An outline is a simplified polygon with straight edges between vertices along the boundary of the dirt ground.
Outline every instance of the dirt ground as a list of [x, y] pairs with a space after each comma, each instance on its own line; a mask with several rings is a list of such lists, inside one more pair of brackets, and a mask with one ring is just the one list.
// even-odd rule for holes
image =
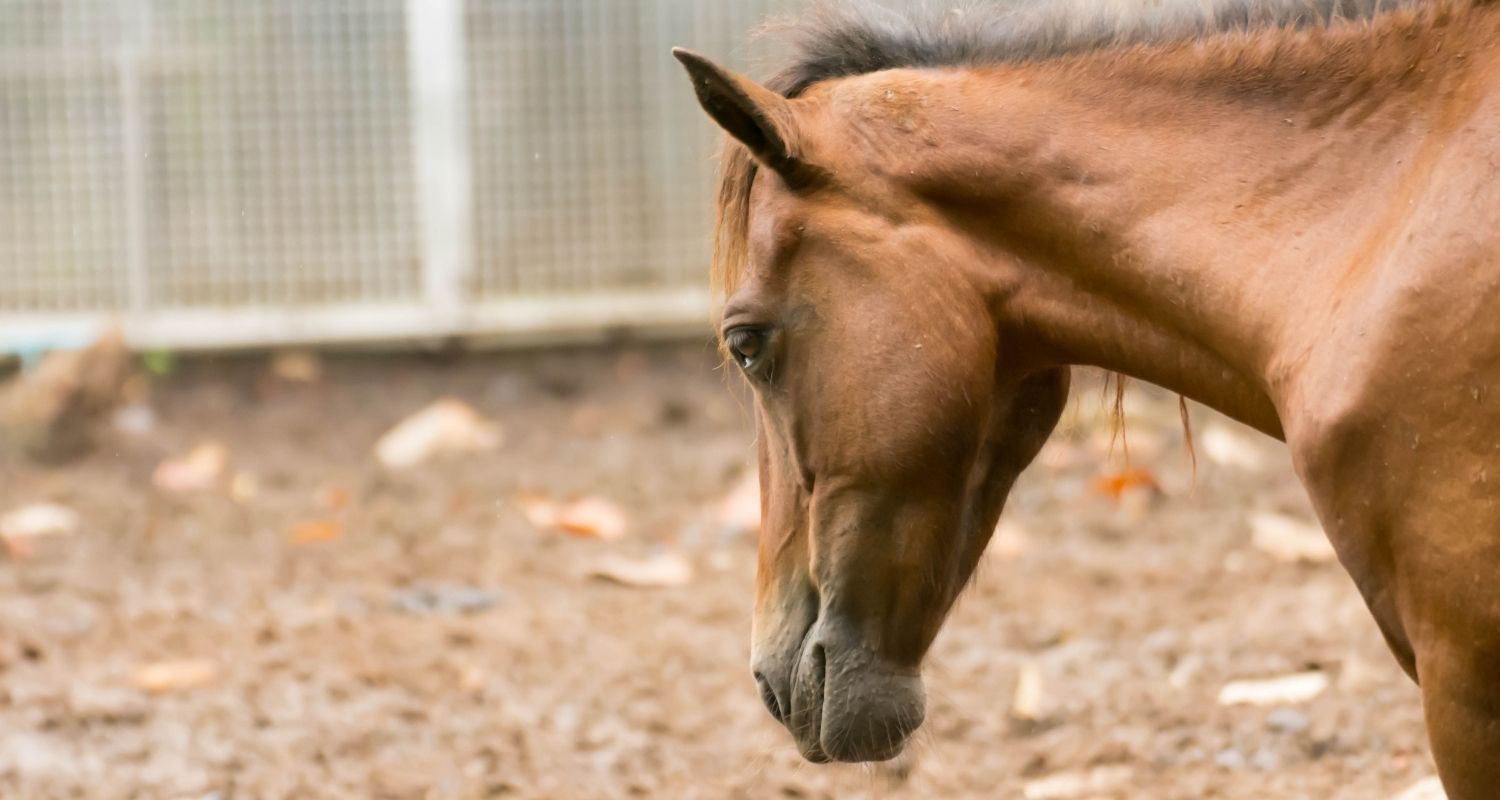
[[[1111, 456], [1098, 385], [1081, 387], [1062, 430], [1013, 494], [1000, 539], [928, 659], [929, 723], [910, 756], [881, 767], [807, 765], [760, 705], [747, 669], [754, 540], [720, 526], [715, 510], [753, 461], [745, 406], [704, 345], [447, 358], [350, 356], [328, 359], [320, 382], [298, 386], [269, 378], [262, 357], [187, 363], [150, 386], [156, 428], [145, 434], [114, 433], [99, 452], [63, 468], [0, 463], [0, 511], [48, 500], [79, 511], [80, 530], [25, 558], [0, 559], [0, 798], [1032, 798], [1387, 798], [1431, 773], [1417, 692], [1397, 667], [1337, 563], [1285, 563], [1252, 546], [1249, 517], [1258, 510], [1311, 519], [1281, 446], [1195, 406], [1199, 461], [1195, 478], [1182, 444], [1175, 398], [1139, 385], [1128, 395], [1130, 467], [1148, 469], [1163, 491], [1109, 496], [1096, 481], [1127, 468], [1118, 446]], [[372, 445], [389, 426], [438, 397], [461, 397], [505, 430], [500, 449], [389, 474], [372, 460]], [[630, 534], [610, 542], [536, 529], [516, 502], [526, 491], [560, 499], [599, 494], [629, 512]], [[152, 487], [157, 464], [208, 439], [225, 443], [233, 476], [202, 492], [170, 493]], [[584, 575], [601, 557], [684, 555], [695, 573], [683, 587], [633, 589]], [[1330, 686], [1311, 700], [1267, 707], [1216, 702], [1226, 682], [1319, 670]], [[1012, 703], [1023, 671], [1032, 712], [1019, 720]]]

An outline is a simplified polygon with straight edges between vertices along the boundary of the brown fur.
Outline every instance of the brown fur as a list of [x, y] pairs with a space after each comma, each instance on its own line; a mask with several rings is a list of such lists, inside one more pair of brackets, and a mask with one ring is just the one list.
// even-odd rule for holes
[[1212, 0], [1209, 13], [1073, 26], [1046, 18], [1015, 34], [990, 26], [813, 28], [831, 55], [797, 61], [765, 90], [691, 53], [679, 52], [709, 113], [740, 143], [726, 150], [716, 254], [724, 339], [751, 335], [762, 360], [744, 359], [755, 392], [764, 522], [757, 585], [753, 658], [764, 697], [810, 759], [871, 760], [897, 753], [924, 713], [918, 666], [982, 553], [1013, 481], [1039, 450], [1066, 402], [1070, 366], [1089, 365], [1168, 387], [1286, 442], [1327, 533], [1401, 665], [1419, 681], [1435, 758], [1451, 799], [1480, 800], [1500, 782], [1500, 443], [1500, 49], [1500, 8], [1483, 0], [1435, 0], [1345, 20], [1329, 2], [1297, 15], [1290, 0]]

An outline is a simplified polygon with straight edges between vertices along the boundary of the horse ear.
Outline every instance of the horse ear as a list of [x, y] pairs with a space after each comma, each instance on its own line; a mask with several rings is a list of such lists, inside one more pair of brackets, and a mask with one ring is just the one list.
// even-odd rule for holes
[[693, 52], [682, 48], [674, 48], [671, 53], [684, 65], [691, 79], [700, 104], [710, 117], [731, 136], [746, 146], [757, 161], [778, 173], [789, 182], [795, 182], [805, 172], [794, 151], [795, 123], [789, 101], [780, 95]]

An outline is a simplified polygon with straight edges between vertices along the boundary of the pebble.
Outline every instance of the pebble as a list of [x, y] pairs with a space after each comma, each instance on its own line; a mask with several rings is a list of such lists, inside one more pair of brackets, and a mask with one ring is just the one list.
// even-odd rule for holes
[[1266, 725], [1270, 730], [1283, 733], [1299, 733], [1309, 728], [1309, 722], [1306, 715], [1294, 709], [1286, 708], [1278, 708], [1269, 713], [1266, 720]]

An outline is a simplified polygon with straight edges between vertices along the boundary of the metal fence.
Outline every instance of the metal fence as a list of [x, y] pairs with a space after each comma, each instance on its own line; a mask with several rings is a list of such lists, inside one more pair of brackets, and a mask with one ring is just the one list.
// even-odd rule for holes
[[666, 326], [699, 323], [706, 315], [705, 271], [713, 136], [668, 48], [684, 43], [744, 66], [746, 34], [776, 0], [0, 0], [0, 349], [55, 345], [87, 335], [106, 320], [119, 320], [140, 347], [205, 347], [480, 334], [541, 335], [621, 325]]

